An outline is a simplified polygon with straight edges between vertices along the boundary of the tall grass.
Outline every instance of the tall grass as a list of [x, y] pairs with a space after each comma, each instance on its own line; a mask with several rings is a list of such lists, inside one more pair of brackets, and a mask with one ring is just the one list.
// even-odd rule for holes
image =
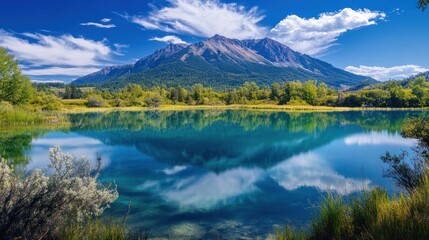
[[134, 240], [143, 240], [148, 239], [148, 232], [144, 231], [142, 232], [127, 228], [125, 223], [125, 219], [117, 219], [111, 218], [100, 220], [102, 219], [90, 219], [82, 223], [71, 223], [59, 234], [59, 239], [68, 240]]
[[67, 122], [65, 115], [50, 111], [42, 111], [29, 108], [31, 107], [21, 106], [13, 106], [6, 102], [0, 102], [0, 125], [24, 125], [47, 124], [54, 124], [63, 123]]
[[277, 240], [308, 239], [418, 239], [429, 239], [429, 174], [426, 174], [425, 180], [413, 191], [407, 195], [402, 194], [391, 197], [382, 189], [375, 189], [353, 198], [348, 203], [344, 202], [342, 198], [330, 195], [323, 199], [320, 208], [320, 212], [313, 220], [309, 227], [306, 231], [296, 231], [288, 226], [281, 229], [277, 229], [275, 236]]

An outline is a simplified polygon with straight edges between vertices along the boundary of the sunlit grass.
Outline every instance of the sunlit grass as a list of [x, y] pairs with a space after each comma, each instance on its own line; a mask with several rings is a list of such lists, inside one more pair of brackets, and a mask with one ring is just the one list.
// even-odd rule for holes
[[275, 238], [279, 240], [302, 239], [429, 239], [429, 177], [426, 178], [425, 182], [408, 195], [401, 194], [390, 198], [385, 190], [375, 189], [360, 196], [354, 197], [347, 203], [339, 196], [330, 195], [322, 200], [320, 207], [320, 212], [313, 220], [307, 230], [303, 231], [297, 231], [288, 226], [276, 230]]
[[124, 219], [121, 218], [117, 219], [110, 218], [102, 220], [98, 219], [93, 220], [89, 220], [82, 223], [74, 223], [70, 224], [64, 229], [60, 235], [61, 239], [68, 240], [132, 240], [141, 240], [148, 239], [148, 232], [145, 231], [141, 232], [128, 228], [125, 223]]
[[38, 111], [33, 110], [23, 106], [12, 106], [6, 103], [0, 103], [0, 126], [4, 125], [11, 126], [27, 125], [48, 124], [62, 124], [68, 122], [64, 115], [58, 112]]
[[[139, 111], [150, 110], [169, 111], [192, 110], [232, 110], [237, 109], [269, 111], [284, 111], [291, 112], [295, 111], [304, 112], [312, 112], [316, 111], [321, 112], [344, 111], [380, 110], [400, 110], [393, 108], [362, 108], [340, 107], [322, 106], [300, 105], [280, 105], [269, 103], [252, 104], [214, 105], [162, 105], [156, 108], [135, 106], [127, 107], [86, 107], [86, 100], [81, 100], [63, 100], [64, 107], [60, 112], [67, 113], [74, 113], [97, 112], [122, 111]], [[422, 108], [416, 109], [407, 108], [402, 110], [422, 110]]]

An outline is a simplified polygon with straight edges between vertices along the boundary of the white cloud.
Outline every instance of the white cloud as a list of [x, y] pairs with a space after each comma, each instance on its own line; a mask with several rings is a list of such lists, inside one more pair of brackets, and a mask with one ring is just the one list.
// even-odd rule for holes
[[369, 76], [381, 81], [385, 81], [394, 79], [399, 80], [415, 75], [422, 72], [429, 71], [429, 69], [416, 65], [404, 65], [400, 66], [388, 67], [370, 66], [360, 65], [359, 67], [351, 66], [347, 66], [344, 70], [360, 75]]
[[269, 37], [289, 46], [295, 50], [310, 55], [319, 55], [323, 54], [331, 47], [336, 44], [338, 37], [347, 31], [362, 27], [376, 24], [378, 20], [385, 20], [386, 14], [382, 12], [365, 9], [354, 10], [350, 8], [345, 8], [337, 12], [322, 13], [317, 17], [307, 18], [303, 18], [296, 15], [290, 15], [286, 17], [269, 31], [258, 23], [265, 17], [261, 15], [256, 6], [247, 10], [242, 6], [235, 3], [222, 3], [216, 0], [168, 0], [169, 6], [158, 8], [154, 8], [147, 16], [137, 16], [121, 15], [132, 22], [140, 25], [146, 29], [204, 37], [209, 37], [218, 34], [231, 38], [243, 39]]
[[296, 15], [289, 15], [274, 27], [270, 32], [268, 36], [288, 46], [297, 51], [311, 55], [319, 55], [325, 53], [330, 47], [334, 45], [340, 35], [350, 30], [362, 27], [376, 24], [376, 20], [383, 19], [386, 17], [385, 13], [366, 9], [360, 10], [354, 10], [349, 8], [345, 8], [338, 12], [320, 14], [317, 18], [302, 18]]
[[36, 80], [32, 79], [32, 82], [41, 83], [64, 83], [64, 81], [62, 80], [49, 79], [43, 80]]
[[26, 75], [37, 76], [56, 75], [73, 76], [81, 76], [89, 74], [97, 71], [101, 69], [100, 68], [88, 67], [45, 67], [47, 68], [35, 69], [28, 69], [24, 68], [22, 72]]
[[3, 30], [0, 30], [0, 46], [5, 47], [21, 61], [25, 61], [33, 65], [58, 65], [81, 66], [90, 66], [101, 65], [101, 61], [107, 60], [112, 52], [112, 50], [106, 45], [104, 41], [95, 41], [83, 38], [84, 37], [75, 37], [67, 34], [56, 37], [56, 36], [47, 35], [26, 33], [25, 36], [32, 38], [32, 42], [23, 38], [20, 38]]
[[180, 44], [186, 44], [188, 43], [184, 41], [178, 37], [173, 35], [167, 35], [169, 36], [160, 37], [156, 37], [149, 39], [149, 40], [165, 42], [165, 43]]
[[0, 46], [5, 48], [19, 60], [25, 74], [37, 76], [46, 75], [80, 76], [91, 72], [88, 71], [96, 70], [104, 66], [111, 64], [111, 59], [112, 55], [118, 54], [118, 47], [111, 48], [108, 44], [107, 40], [97, 41], [92, 40], [81, 37], [77, 37], [67, 34], [58, 36], [46, 35], [39, 33], [33, 33], [13, 34], [4, 30], [0, 29]]
[[160, 30], [166, 32], [170, 32], [204, 37], [208, 37], [219, 34], [232, 38], [242, 39], [263, 37], [266, 33], [266, 29], [257, 24], [265, 17], [260, 15], [256, 7], [247, 10], [242, 6], [235, 3], [221, 3], [216, 0], [208, 0], [204, 1], [198, 0], [168, 0], [170, 6], [165, 7], [151, 11], [148, 16], [131, 16], [125, 15], [124, 17], [137, 24], [142, 25], [145, 29]]
[[86, 23], [80, 23], [80, 25], [85, 26], [94, 26], [100, 28], [113, 28], [117, 26], [113, 24], [104, 24], [92, 22], [88, 22]]
[[111, 19], [109, 18], [105, 18], [101, 19], [101, 21], [102, 22], [106, 23], [111, 21]]

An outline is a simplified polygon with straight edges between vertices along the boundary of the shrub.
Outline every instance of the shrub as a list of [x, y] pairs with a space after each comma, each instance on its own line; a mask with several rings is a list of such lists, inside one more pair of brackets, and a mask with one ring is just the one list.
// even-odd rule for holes
[[416, 186], [421, 185], [425, 180], [429, 166], [429, 116], [424, 118], [420, 118], [408, 120], [408, 121], [404, 126], [401, 135], [406, 138], [413, 138], [418, 140], [418, 145], [412, 149], [414, 153], [411, 159], [408, 158], [408, 153], [405, 151], [398, 155], [393, 155], [388, 152], [380, 159], [389, 166], [383, 173], [385, 177], [391, 178], [395, 181], [396, 185], [403, 188], [409, 192], [412, 192]]
[[59, 98], [52, 94], [46, 94], [45, 92], [41, 92], [34, 96], [34, 97], [31, 102], [32, 106], [35, 107], [35, 110], [52, 111], [60, 110], [63, 106], [61, 101]]
[[13, 105], [8, 102], [4, 101], [0, 101], [0, 110], [2, 113], [5, 112], [12, 111], [13, 109]]
[[157, 93], [154, 93], [147, 97], [146, 96], [145, 102], [148, 107], [159, 107], [162, 103], [163, 99], [161, 95]]
[[103, 99], [101, 95], [95, 94], [93, 94], [88, 96], [88, 107], [105, 107], [107, 106], [107, 102]]
[[59, 147], [50, 149], [50, 159], [49, 170], [53, 173], [47, 174], [41, 170], [36, 170], [26, 176], [21, 176], [14, 172], [4, 159], [0, 161], [0, 207], [0, 232], [0, 236], [8, 236], [12, 238], [36, 239], [45, 238], [55, 238], [70, 222], [77, 223], [89, 218], [100, 215], [118, 196], [116, 187], [105, 186], [97, 182], [101, 165], [99, 160], [97, 169], [91, 168], [89, 161], [85, 158], [77, 159], [71, 155], [62, 152]]

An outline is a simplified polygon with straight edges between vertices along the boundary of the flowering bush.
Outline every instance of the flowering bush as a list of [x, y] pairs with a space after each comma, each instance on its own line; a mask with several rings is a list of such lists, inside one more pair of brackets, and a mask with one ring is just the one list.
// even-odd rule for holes
[[85, 158], [78, 159], [71, 155], [64, 153], [57, 147], [50, 149], [50, 159], [49, 174], [41, 170], [36, 170], [24, 176], [15, 173], [3, 158], [0, 162], [0, 236], [7, 236], [13, 238], [20, 237], [26, 239], [54, 238], [67, 224], [81, 222], [89, 218], [100, 215], [119, 196], [115, 186], [110, 185], [106, 186], [97, 181], [101, 167], [100, 158], [96, 168], [91, 167], [89, 161]]

